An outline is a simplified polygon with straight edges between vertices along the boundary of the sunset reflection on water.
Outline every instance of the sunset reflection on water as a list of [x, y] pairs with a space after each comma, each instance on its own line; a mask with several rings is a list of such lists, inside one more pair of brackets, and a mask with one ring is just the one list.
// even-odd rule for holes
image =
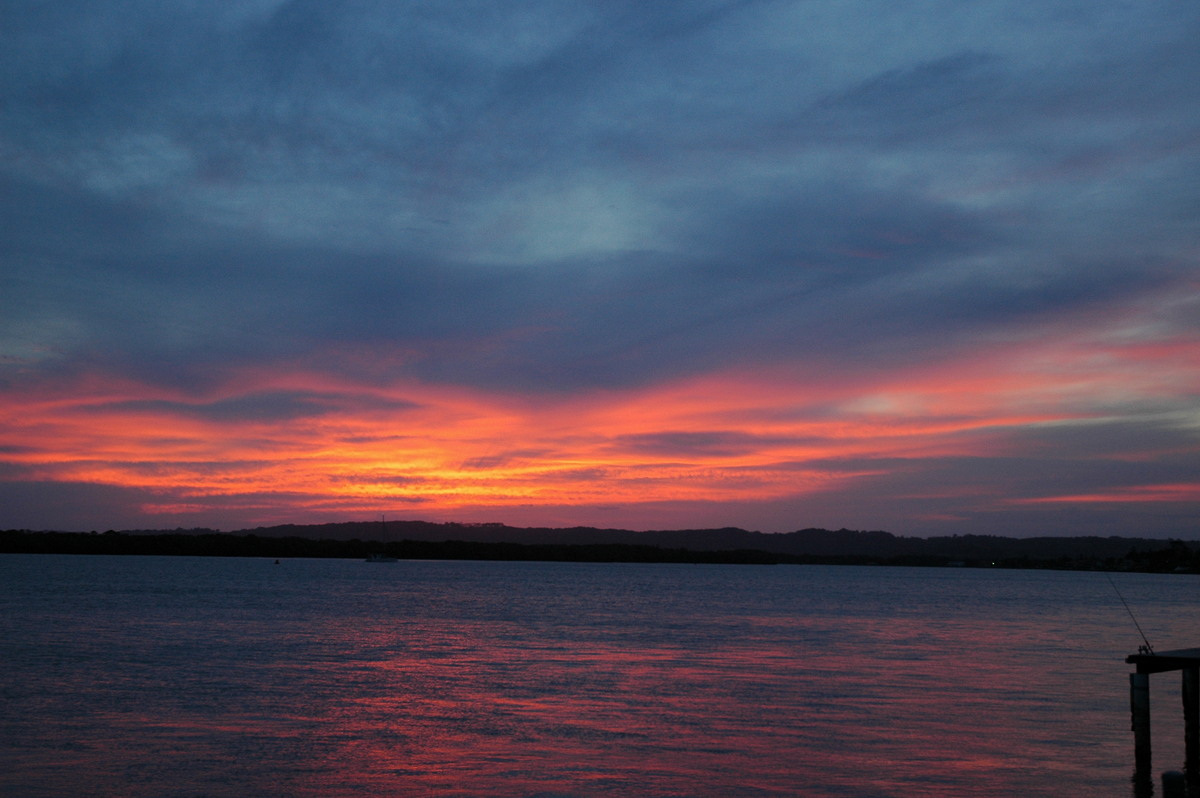
[[[16, 740], [1, 785], [16, 794], [50, 795], [67, 780], [97, 795], [632, 795], [992, 796], [1077, 794], [1127, 796], [1131, 759], [1124, 657], [1128, 637], [1098, 575], [915, 569], [404, 562], [385, 567], [334, 561], [290, 561], [271, 571], [262, 561], [73, 558], [107, 572], [63, 592], [34, 584], [31, 571], [19, 602], [29, 617], [6, 620], [14, 664], [4, 688], [18, 711], [2, 730]], [[1190, 610], [1183, 583], [1156, 576], [1154, 604], [1147, 605], [1150, 633], [1165, 639]], [[1165, 720], [1156, 761], [1180, 758]]]

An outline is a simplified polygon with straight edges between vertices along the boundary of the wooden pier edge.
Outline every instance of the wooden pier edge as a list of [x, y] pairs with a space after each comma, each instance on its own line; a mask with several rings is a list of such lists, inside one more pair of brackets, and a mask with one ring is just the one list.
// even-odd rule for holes
[[1181, 693], [1185, 734], [1185, 775], [1188, 785], [1189, 794], [1200, 795], [1200, 647], [1155, 653], [1147, 650], [1126, 657], [1125, 663], [1135, 665], [1135, 672], [1130, 674], [1130, 701], [1135, 752], [1135, 780], [1152, 780], [1151, 719], [1149, 693], [1149, 676], [1153, 674], [1179, 670], [1182, 675]]

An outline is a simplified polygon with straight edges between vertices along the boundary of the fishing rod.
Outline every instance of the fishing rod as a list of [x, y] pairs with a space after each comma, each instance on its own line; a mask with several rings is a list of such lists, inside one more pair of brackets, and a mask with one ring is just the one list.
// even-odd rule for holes
[[1110, 574], [1106, 573], [1106, 577], [1132, 620], [1144, 643], [1144, 646], [1139, 647], [1139, 653], [1153, 655], [1154, 652], [1145, 634], [1131, 609], [1116, 585]]

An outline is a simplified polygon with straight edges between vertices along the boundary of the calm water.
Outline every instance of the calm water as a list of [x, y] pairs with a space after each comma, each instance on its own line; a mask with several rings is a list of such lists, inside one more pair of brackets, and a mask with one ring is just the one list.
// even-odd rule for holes
[[[623, 565], [316, 560], [0, 555], [0, 795], [247, 795], [756, 796], [1129, 796], [1132, 759], [1126, 656], [1141, 641], [1104, 574], [973, 570], [782, 566]], [[1200, 576], [1117, 575], [1117, 584], [1159, 650], [1199, 645]], [[1182, 766], [1182, 724], [1177, 673], [1153, 677], [1155, 772]]]

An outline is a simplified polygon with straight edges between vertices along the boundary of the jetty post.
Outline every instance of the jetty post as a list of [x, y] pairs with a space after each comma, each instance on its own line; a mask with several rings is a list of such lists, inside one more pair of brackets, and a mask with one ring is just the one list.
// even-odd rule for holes
[[1125, 661], [1136, 666], [1135, 672], [1130, 674], [1130, 700], [1135, 751], [1135, 780], [1150, 780], [1152, 765], [1149, 678], [1151, 674], [1180, 670], [1182, 677], [1181, 694], [1183, 707], [1185, 738], [1185, 776], [1190, 794], [1200, 795], [1200, 647], [1156, 653], [1144, 648], [1137, 654], [1128, 656]]
[[1134, 734], [1135, 764], [1135, 771], [1140, 774], [1150, 775], [1152, 766], [1151, 725], [1149, 690], [1149, 674], [1136, 672], [1130, 674], [1130, 701], [1132, 720], [1132, 730]]
[[1191, 783], [1191, 791], [1200, 796], [1200, 742], [1200, 667], [1189, 667], [1182, 669], [1182, 694], [1185, 728], [1185, 772]]

